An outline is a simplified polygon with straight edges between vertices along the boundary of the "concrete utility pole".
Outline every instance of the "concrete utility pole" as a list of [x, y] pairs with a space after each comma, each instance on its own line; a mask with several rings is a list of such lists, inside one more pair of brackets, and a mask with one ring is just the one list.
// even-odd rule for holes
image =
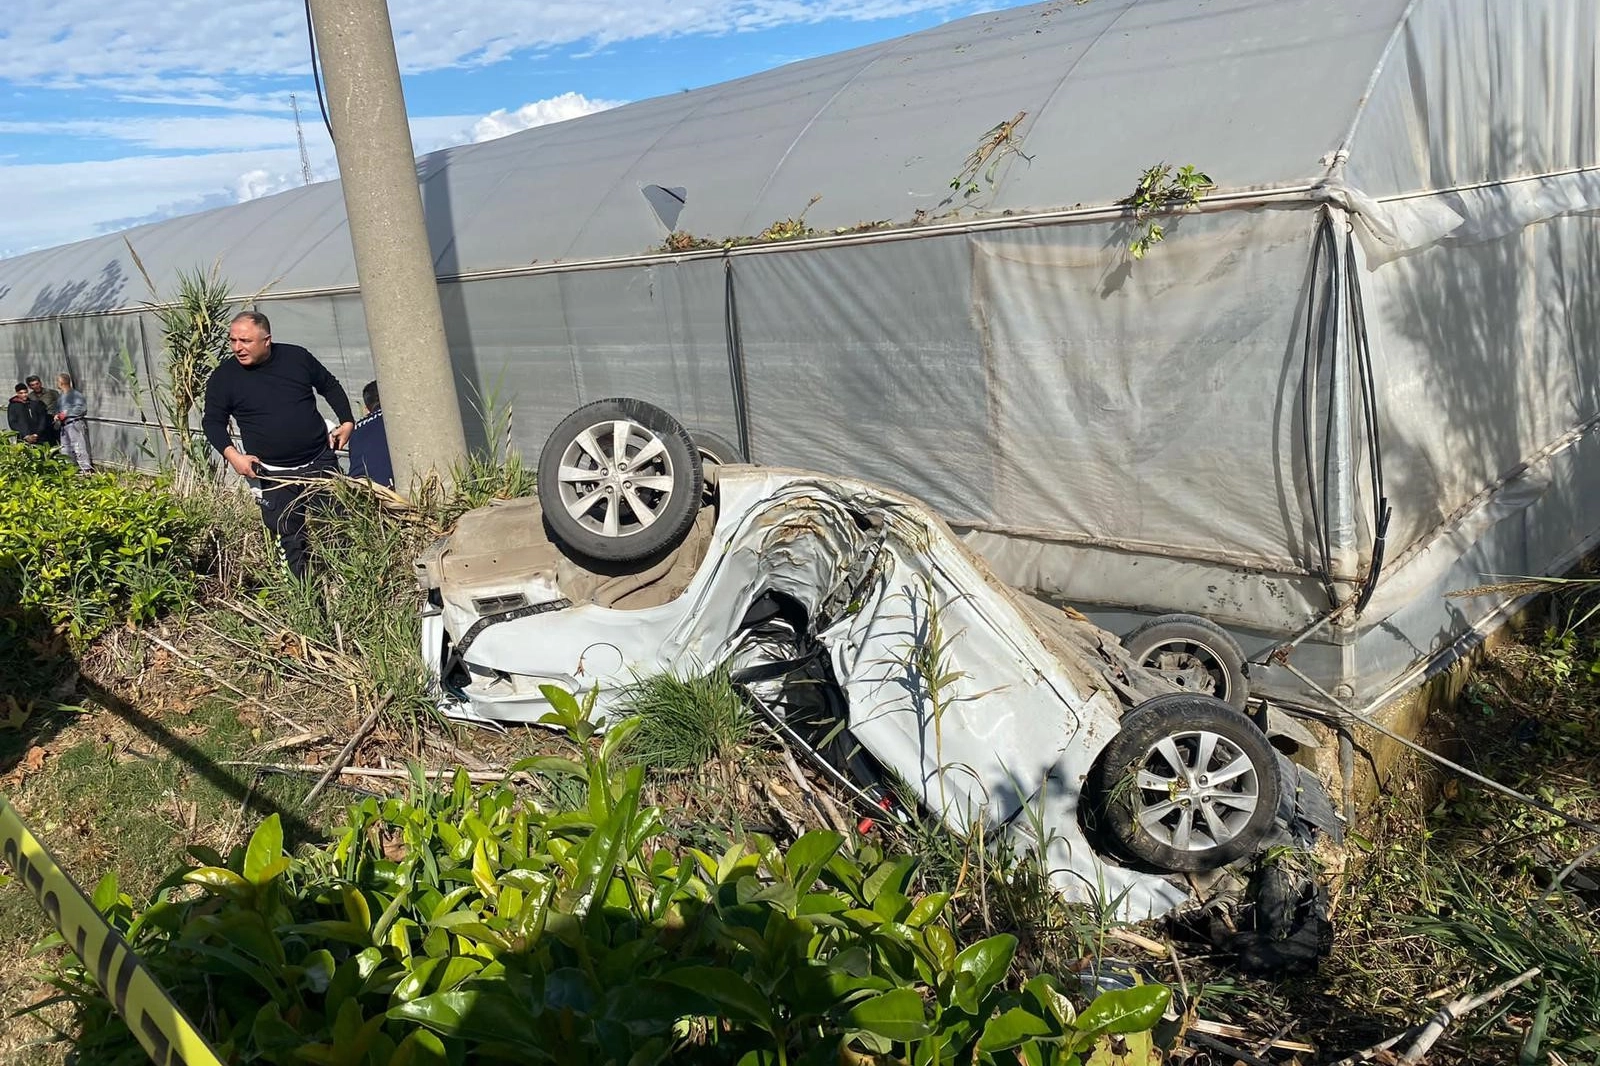
[[448, 481], [452, 467], [465, 462], [467, 451], [426, 229], [386, 0], [309, 0], [369, 337], [377, 371], [397, 489], [407, 493], [432, 474]]

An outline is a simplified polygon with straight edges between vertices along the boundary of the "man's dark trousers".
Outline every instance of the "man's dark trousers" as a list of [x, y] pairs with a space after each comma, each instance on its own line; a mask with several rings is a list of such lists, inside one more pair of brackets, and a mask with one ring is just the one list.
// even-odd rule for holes
[[337, 457], [331, 450], [326, 450], [317, 458], [307, 465], [287, 470], [261, 471], [259, 478], [261, 493], [259, 503], [266, 528], [276, 535], [283, 549], [289, 569], [298, 578], [305, 578], [308, 568], [306, 524], [308, 512], [317, 506], [316, 499], [323, 491], [323, 487], [309, 482], [326, 480], [339, 472]]

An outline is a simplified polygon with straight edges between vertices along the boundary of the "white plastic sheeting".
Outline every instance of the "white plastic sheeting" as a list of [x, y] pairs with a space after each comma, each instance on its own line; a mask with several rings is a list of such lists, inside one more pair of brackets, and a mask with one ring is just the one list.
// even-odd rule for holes
[[[1095, 0], [1024, 6], [959, 20], [921, 33], [428, 156], [420, 164], [421, 187], [437, 268], [446, 275], [642, 253], [660, 246], [668, 231], [641, 192], [648, 185], [682, 188], [687, 196], [676, 228], [707, 238], [757, 234], [774, 221], [800, 216], [821, 231], [869, 222], [1111, 204], [1131, 191], [1141, 171], [1161, 159], [1195, 162], [1230, 189], [1301, 186], [1323, 175], [1321, 157], [1339, 142], [1405, 0], [1334, 4], [1321, 0]], [[357, 285], [337, 183], [324, 183], [239, 205], [136, 228], [126, 233], [160, 288], [169, 288], [176, 272], [223, 257], [223, 271], [243, 293]], [[148, 295], [119, 234], [0, 261], [0, 320], [133, 306]], [[950, 187], [994, 127], [1022, 114], [1015, 136], [971, 175], [978, 189], [969, 196]]]
[[[1122, 617], [1180, 609], [1227, 624], [1255, 655], [1325, 613], [1324, 554], [1336, 597], [1354, 595], [1377, 550], [1350, 300], [1361, 295], [1391, 523], [1384, 576], [1359, 620], [1347, 615], [1295, 651], [1295, 665], [1346, 697], [1379, 692], [1495, 610], [1497, 601], [1446, 597], [1490, 574], [1538, 573], [1571, 558], [1600, 524], [1590, 453], [1600, 401], [1600, 7], [1590, 0], [1098, 0], [991, 12], [917, 35], [428, 157], [420, 169], [451, 351], [468, 393], [516, 405], [515, 440], [525, 454], [578, 402], [623, 393], [660, 403], [693, 427], [748, 441], [754, 459], [864, 477], [913, 492], [967, 531], [1007, 580]], [[277, 336], [309, 344], [357, 388], [372, 367], [337, 186], [322, 185], [129, 233], [159, 283], [216, 257], [240, 292], [267, 285]], [[83, 377], [102, 432], [125, 446], [145, 433], [119, 348], [154, 375], [158, 340], [148, 315], [107, 315], [148, 295], [117, 235], [0, 262], [0, 362], [23, 372], [65, 364]], [[1126, 252], [1135, 228], [1115, 203], [1159, 160], [1200, 167], [1219, 183], [1198, 212], [1164, 219], [1168, 239], [1137, 263]], [[800, 212], [827, 240], [654, 256], [670, 226], [702, 237], [749, 236]], [[1350, 233], [1357, 242], [1356, 290], [1311, 265], [1323, 205], [1331, 205], [1341, 275]], [[1254, 673], [1259, 692], [1305, 699], [1310, 690], [1265, 662]], [[653, 184], [684, 190], [682, 211], [663, 219], [644, 193]], [[889, 229], [834, 236], [832, 228], [884, 221]], [[994, 130], [1021, 115], [1009, 140]]]

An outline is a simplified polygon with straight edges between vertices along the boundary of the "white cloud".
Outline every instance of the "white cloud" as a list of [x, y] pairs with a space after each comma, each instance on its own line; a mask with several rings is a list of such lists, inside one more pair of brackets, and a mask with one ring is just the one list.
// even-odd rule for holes
[[579, 93], [567, 92], [558, 96], [524, 105], [514, 110], [498, 109], [474, 123], [470, 132], [470, 140], [474, 143], [499, 138], [518, 131], [574, 118], [619, 106], [623, 101], [591, 100]]
[[[155, 154], [88, 162], [50, 164], [0, 165], [0, 186], [6, 189], [10, 207], [0, 224], [0, 258], [176, 216], [260, 198], [301, 186], [304, 182], [292, 118], [250, 115], [213, 118], [177, 117], [122, 121], [0, 122], [0, 134], [78, 134], [152, 150]], [[616, 101], [591, 100], [581, 94], [571, 92], [484, 115], [419, 116], [411, 121], [413, 143], [418, 154], [501, 136], [616, 106]], [[331, 180], [339, 176], [333, 148], [319, 120], [304, 126], [313, 181]]]
[[[203, 0], [14, 0], [7, 7], [0, 61], [0, 80], [50, 86], [99, 85], [147, 95], [222, 92], [239, 78], [309, 73], [309, 61], [302, 5], [274, 0], [234, 0], [226, 5]], [[549, 48], [589, 42], [597, 45], [689, 34], [718, 34], [835, 19], [866, 21], [958, 6], [949, 0], [704, 0], [691, 4], [629, 0], [391, 0], [390, 15], [402, 69], [411, 72], [493, 64], [520, 50]]]
[[0, 167], [0, 182], [12, 206], [0, 231], [0, 246], [7, 255], [81, 239], [146, 221], [233, 202], [232, 194], [240, 175], [257, 170], [295, 172], [299, 162], [295, 149], [264, 150], [134, 157], [102, 161], [59, 164], [31, 164]]

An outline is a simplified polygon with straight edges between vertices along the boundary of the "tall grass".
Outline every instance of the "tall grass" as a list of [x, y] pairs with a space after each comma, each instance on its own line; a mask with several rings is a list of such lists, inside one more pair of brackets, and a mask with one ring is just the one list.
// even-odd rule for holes
[[633, 759], [647, 766], [670, 769], [698, 769], [714, 763], [732, 761], [752, 736], [754, 719], [749, 708], [730, 680], [726, 667], [705, 674], [680, 676], [668, 673], [640, 680], [629, 687], [622, 695], [623, 712], [640, 720], [640, 726], [630, 739], [627, 751]]
[[1517, 990], [1473, 1022], [1482, 1031], [1510, 1013], [1526, 1017], [1540, 1010], [1546, 1014], [1550, 1033], [1563, 1042], [1583, 1034], [1600, 1045], [1600, 930], [1578, 900], [1565, 895], [1519, 900], [1483, 874], [1462, 863], [1452, 861], [1440, 874], [1435, 913], [1415, 920], [1415, 929], [1454, 947], [1493, 969], [1485, 984], [1540, 967], [1539, 981]]

